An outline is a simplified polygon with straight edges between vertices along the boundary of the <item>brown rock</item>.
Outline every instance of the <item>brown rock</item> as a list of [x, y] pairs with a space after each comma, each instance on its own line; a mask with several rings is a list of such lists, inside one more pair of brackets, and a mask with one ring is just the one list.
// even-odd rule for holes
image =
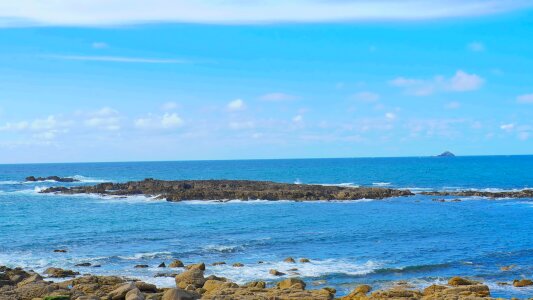
[[278, 270], [272, 269], [268, 272], [272, 275], [277, 276], [281, 276], [286, 275], [285, 273], [277, 271]]
[[77, 272], [70, 270], [66, 270], [59, 268], [54, 268], [52, 267], [47, 269], [43, 272], [53, 278], [76, 277], [74, 276], [79, 275], [79, 272]]
[[148, 268], [149, 266], [145, 264], [140, 264], [142, 265], [137, 265], [133, 268]]
[[188, 292], [181, 289], [169, 289], [164, 292], [164, 293], [161, 299], [162, 300], [195, 300], [199, 298], [193, 294]]
[[533, 281], [528, 279], [522, 279], [520, 280], [514, 280], [513, 282], [513, 286], [518, 287], [524, 287], [533, 285]]
[[289, 258], [284, 259], [284, 262], [289, 263], [295, 263], [295, 260], [291, 257], [287, 257]]
[[262, 281], [253, 281], [246, 284], [245, 287], [256, 288], [262, 289], [266, 288], [266, 282]]
[[137, 288], [136, 288], [127, 292], [127, 293], [125, 296], [125, 300], [145, 300], [144, 294]]
[[172, 261], [169, 265], [169, 268], [177, 268], [184, 267], [184, 265], [182, 261], [178, 260], [176, 260]]
[[137, 289], [135, 285], [135, 284], [130, 282], [122, 285], [112, 291], [108, 294], [108, 299], [111, 300], [124, 300], [128, 292], [134, 289]]
[[147, 283], [142, 281], [138, 281], [134, 283], [137, 288], [142, 292], [157, 293], [158, 291], [157, 287], [153, 284]]
[[231, 266], [236, 267], [244, 267], [244, 264], [240, 263], [235, 263]]
[[204, 286], [205, 281], [204, 274], [203, 270], [197, 269], [191, 269], [175, 276], [176, 285], [181, 288], [185, 288], [187, 285], [191, 284], [199, 288]]
[[448, 284], [452, 286], [473, 285], [478, 283], [477, 282], [466, 279], [459, 277], [451, 277], [453, 278], [449, 279]]
[[199, 264], [194, 264], [188, 265], [185, 267], [187, 270], [191, 270], [196, 269], [200, 270], [205, 271], [206, 267], [204, 263], [197, 263]]
[[310, 260], [306, 258], [300, 258], [299, 261], [301, 263], [310, 263]]
[[306, 285], [305, 282], [299, 279], [295, 278], [289, 278], [277, 283], [277, 285], [276, 285], [278, 289], [295, 289], [304, 290]]
[[227, 263], [225, 262], [216, 262], [212, 263], [212, 266], [224, 265]]

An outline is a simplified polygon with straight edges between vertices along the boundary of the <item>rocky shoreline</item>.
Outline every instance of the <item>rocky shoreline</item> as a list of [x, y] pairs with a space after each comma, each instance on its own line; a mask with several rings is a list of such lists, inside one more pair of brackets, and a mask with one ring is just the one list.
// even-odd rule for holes
[[149, 178], [141, 181], [132, 181], [124, 183], [103, 183], [92, 186], [60, 187], [52, 187], [41, 191], [41, 193], [82, 194], [97, 194], [111, 196], [143, 195], [174, 202], [189, 200], [254, 200], [258, 199], [265, 200], [290, 200], [299, 201], [332, 200], [380, 199], [415, 195], [408, 190], [401, 190], [385, 188], [367, 187], [348, 187], [279, 183], [267, 181], [233, 180], [183, 180], [171, 181], [157, 180]]
[[476, 191], [472, 190], [460, 191], [440, 191], [422, 192], [421, 195], [438, 196], [448, 196], [471, 197], [485, 197], [494, 199], [497, 198], [533, 198], [533, 189], [524, 189], [526, 190], [510, 191], [493, 192], [485, 191]]
[[[395, 299], [428, 300], [432, 299], [455, 300], [491, 300], [489, 287], [482, 283], [459, 277], [450, 278], [447, 284], [439, 285], [434, 284], [422, 290], [414, 289], [402, 282], [389, 289], [385, 290], [372, 291], [372, 287], [368, 285], [359, 285], [349, 295], [337, 297], [335, 288], [306, 289], [307, 283], [298, 278], [288, 278], [269, 285], [264, 281], [254, 281], [243, 285], [239, 285], [226, 278], [213, 275], [205, 276], [206, 265], [201, 263], [185, 266], [181, 263], [174, 266], [183, 270], [175, 275], [176, 286], [172, 288], [159, 288], [152, 284], [129, 278], [117, 276], [98, 276], [87, 274], [78, 276], [77, 272], [55, 268], [50, 268], [45, 271], [46, 277], [32, 271], [27, 271], [20, 268], [11, 268], [0, 266], [0, 300], [192, 300], [199, 299], [228, 300], [232, 299], [241, 300], [253, 300], [257, 299], [272, 300], [298, 299], [321, 300], [359, 300], [374, 299], [378, 300]], [[520, 288], [533, 285], [532, 280], [522, 279], [512, 283], [516, 288]], [[50, 278], [70, 278], [61, 282], [51, 282]]]
[[63, 182], [68, 183], [75, 182], [79, 182], [80, 180], [74, 178], [68, 177], [51, 176], [45, 177], [41, 177], [29, 176], [25, 178], [25, 181], [30, 182], [35, 182], [50, 181]]

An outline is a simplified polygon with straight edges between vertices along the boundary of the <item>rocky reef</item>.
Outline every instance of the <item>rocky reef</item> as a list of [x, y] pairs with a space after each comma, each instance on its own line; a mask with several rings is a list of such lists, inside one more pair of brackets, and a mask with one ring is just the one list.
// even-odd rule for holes
[[[340, 298], [336, 296], [336, 290], [332, 288], [313, 289], [307, 290], [307, 284], [299, 278], [288, 278], [269, 285], [263, 281], [256, 281], [241, 285], [235, 283], [228, 279], [212, 275], [204, 276], [205, 263], [191, 265], [175, 276], [176, 287], [170, 288], [159, 288], [152, 284], [137, 280], [116, 276], [96, 276], [88, 274], [60, 282], [47, 281], [46, 278], [32, 271], [26, 271], [20, 268], [0, 267], [0, 300], [193, 300], [197, 299], [238, 300], [272, 299], [281, 300], [334, 300], [385, 300], [400, 299], [423, 300], [438, 299], [447, 300], [491, 300], [489, 287], [482, 283], [459, 277], [453, 277], [444, 285], [432, 285], [422, 290], [413, 289], [401, 285], [385, 290], [372, 291], [372, 287], [368, 285], [359, 285], [349, 294]], [[54, 268], [54, 272], [71, 276], [76, 272]], [[530, 280], [522, 280], [525, 284], [517, 288], [533, 284]]]
[[293, 200], [298, 201], [331, 200], [380, 199], [384, 198], [414, 195], [408, 190], [401, 190], [371, 187], [346, 187], [279, 183], [267, 181], [232, 180], [191, 180], [169, 181], [150, 179], [139, 181], [134, 181], [123, 183], [103, 183], [92, 186], [62, 187], [54, 187], [43, 190], [42, 193], [78, 194], [87, 193], [114, 196], [143, 195], [164, 199], [168, 201], [201, 200], [231, 200], [235, 199], [246, 200], [260, 199], [265, 200]]
[[29, 176], [24, 179], [28, 182], [50, 181], [63, 182], [78, 182], [80, 181], [74, 178], [54, 176], [42, 177]]
[[449, 196], [472, 197], [476, 197], [499, 198], [533, 198], [533, 189], [525, 189], [527, 190], [507, 191], [496, 192], [482, 191], [475, 191], [471, 190], [463, 191], [442, 191], [422, 192], [421, 195], [440, 196]]

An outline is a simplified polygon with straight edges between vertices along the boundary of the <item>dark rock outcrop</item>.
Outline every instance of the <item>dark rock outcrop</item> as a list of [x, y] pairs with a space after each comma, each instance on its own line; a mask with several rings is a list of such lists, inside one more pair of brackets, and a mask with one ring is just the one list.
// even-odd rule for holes
[[471, 190], [463, 191], [440, 191], [422, 192], [421, 195], [442, 196], [476, 197], [499, 198], [533, 198], [533, 189], [525, 189], [527, 190], [507, 191], [496, 192], [480, 191]]
[[446, 151], [438, 155], [436, 156], [438, 157], [455, 157], [455, 156], [452, 152], [448, 151]]
[[47, 181], [66, 182], [79, 182], [79, 180], [73, 178], [67, 177], [51, 176], [45, 177], [41, 177], [29, 176], [25, 178], [26, 181], [31, 182]]
[[80, 194], [87, 193], [116, 196], [139, 195], [151, 196], [169, 201], [198, 200], [229, 200], [233, 199], [248, 200], [260, 199], [265, 200], [293, 200], [297, 201], [330, 200], [380, 199], [392, 197], [407, 196], [414, 195], [408, 190], [401, 190], [372, 187], [347, 187], [278, 183], [267, 181], [230, 180], [200, 180], [168, 181], [149, 179], [141, 181], [135, 181], [124, 183], [103, 183], [93, 186], [81, 186], [68, 188], [64, 187], [54, 187], [43, 190], [42, 193]]

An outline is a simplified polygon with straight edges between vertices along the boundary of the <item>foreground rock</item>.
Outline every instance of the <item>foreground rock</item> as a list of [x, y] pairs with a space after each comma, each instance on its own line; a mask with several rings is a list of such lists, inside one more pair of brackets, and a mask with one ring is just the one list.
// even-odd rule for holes
[[227, 200], [231, 199], [252, 200], [256, 199], [271, 200], [291, 200], [300, 201], [323, 200], [352, 200], [365, 198], [370, 199], [381, 199], [390, 197], [407, 196], [413, 195], [410, 191], [371, 187], [362, 187], [356, 188], [331, 186], [278, 183], [267, 181], [225, 180], [166, 181], [150, 179], [146, 179], [142, 181], [135, 181], [124, 183], [103, 183], [93, 186], [81, 186], [68, 188], [64, 187], [54, 187], [43, 190], [42, 193], [53, 193], [72, 194], [93, 193], [105, 195], [125, 196], [130, 195], [144, 195], [172, 201], [195, 200]]
[[533, 198], [533, 189], [525, 189], [527, 190], [494, 192], [482, 191], [442, 191], [422, 192], [421, 195], [442, 196], [448, 196], [471, 197], [476, 197], [499, 198]]
[[73, 178], [67, 177], [52, 176], [44, 177], [39, 177], [29, 176], [25, 178], [26, 181], [31, 182], [47, 181], [66, 182], [79, 182], [79, 180]]
[[[306, 290], [306, 284], [303, 280], [296, 278], [288, 278], [275, 283], [271, 288], [263, 281], [255, 281], [241, 286], [224, 278], [211, 275], [204, 278], [204, 271], [199, 268], [193, 268], [176, 275], [176, 288], [158, 289], [155, 285], [139, 281], [113, 276], [97, 276], [87, 275], [57, 283], [46, 281], [39, 274], [25, 271], [19, 268], [0, 267], [0, 300], [177, 300], [215, 299], [227, 300], [268, 300], [272, 299], [287, 300], [334, 300], [336, 292], [334, 288], [325, 288], [316, 290]], [[419, 300], [491, 300], [489, 288], [485, 284], [457, 277], [450, 279], [447, 285], [432, 285], [422, 290], [415, 290], [400, 286], [387, 290], [372, 291], [372, 287], [368, 285], [357, 286], [349, 295], [336, 299], [345, 300], [367, 300], [371, 299], [380, 300], [404, 299]], [[529, 284], [528, 280], [522, 283]]]

